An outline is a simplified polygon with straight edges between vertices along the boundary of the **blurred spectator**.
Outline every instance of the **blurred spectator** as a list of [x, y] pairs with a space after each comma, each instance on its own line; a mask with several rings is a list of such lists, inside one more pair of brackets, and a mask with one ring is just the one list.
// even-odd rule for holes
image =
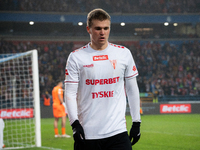
[[[200, 1], [198, 0], [41, 0], [43, 1], [35, 0], [1, 0], [0, 3], [0, 11], [20, 11], [43, 12], [57, 12], [82, 13], [87, 12], [95, 8], [100, 7], [104, 9], [110, 13], [196, 13], [200, 12]], [[125, 7], [120, 7], [123, 5]]]
[[50, 106], [51, 104], [51, 97], [49, 93], [48, 92], [47, 90], [43, 96], [42, 95], [43, 99], [44, 103], [43, 102], [44, 106]]
[[[119, 41], [119, 44], [126, 45], [131, 51], [135, 60], [140, 75], [138, 77], [138, 85], [140, 89], [140, 92], [153, 92], [156, 98], [158, 96], [171, 95], [173, 96], [178, 95], [199, 95], [200, 93], [200, 41], [196, 41], [184, 42], [179, 45], [172, 45], [166, 41], [163, 45], [159, 42], [144, 42], [141, 44], [134, 42], [127, 44], [124, 40], [124, 43]], [[24, 42], [8, 41], [2, 40], [0, 43], [0, 54], [5, 53], [15, 53], [27, 51], [29, 49], [37, 49], [39, 58], [39, 70], [40, 96], [41, 98], [43, 93], [47, 92], [49, 93], [55, 84], [55, 80], [64, 80], [64, 76], [65, 64], [67, 58], [70, 52], [75, 49], [73, 42]], [[6, 75], [3, 69], [1, 69], [0, 81], [2, 84], [2, 89]], [[24, 79], [23, 84], [24, 88], [30, 84]], [[22, 97], [26, 97], [27, 91], [24, 91]], [[1, 97], [6, 96], [4, 93]], [[20, 76], [15, 76], [18, 78]]]

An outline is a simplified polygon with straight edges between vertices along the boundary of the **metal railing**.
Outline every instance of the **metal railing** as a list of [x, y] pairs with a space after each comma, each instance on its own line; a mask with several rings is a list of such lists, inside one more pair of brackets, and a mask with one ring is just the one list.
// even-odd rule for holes
[[158, 97], [158, 102], [164, 102], [179, 101], [200, 101], [200, 95], [195, 96], [191, 96], [187, 95], [189, 96], [166, 96]]

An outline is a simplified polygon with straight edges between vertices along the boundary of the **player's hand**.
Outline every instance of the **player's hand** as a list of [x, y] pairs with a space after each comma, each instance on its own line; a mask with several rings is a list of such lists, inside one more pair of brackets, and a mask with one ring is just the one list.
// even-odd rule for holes
[[84, 131], [81, 125], [77, 119], [72, 125], [73, 133], [73, 137], [76, 142], [81, 143], [79, 142], [84, 143], [85, 137]]
[[130, 132], [129, 139], [130, 137], [131, 145], [134, 145], [137, 141], [138, 143], [138, 139], [139, 140], [141, 135], [140, 132], [140, 122], [133, 122]]

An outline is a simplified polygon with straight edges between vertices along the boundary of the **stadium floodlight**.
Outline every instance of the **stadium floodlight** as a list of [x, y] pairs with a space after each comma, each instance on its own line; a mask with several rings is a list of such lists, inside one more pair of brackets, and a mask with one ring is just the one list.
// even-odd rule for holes
[[78, 25], [81, 26], [83, 25], [83, 22], [78, 22]]
[[167, 26], [170, 24], [167, 22], [165, 22], [164, 25]]
[[175, 23], [172, 25], [177, 26], [178, 26], [178, 23]]
[[0, 116], [4, 121], [5, 125], [4, 130], [4, 143], [6, 146], [6, 148], [11, 148], [11, 149], [15, 148], [30, 147], [41, 147], [41, 138], [40, 115], [40, 107], [39, 86], [38, 63], [38, 55], [37, 50], [33, 50], [26, 52], [22, 53], [8, 54], [0, 54], [0, 89], [1, 93], [0, 100]]
[[29, 22], [30, 25], [34, 25], [34, 22], [32, 21]]
[[121, 26], [125, 26], [125, 23], [123, 22], [120, 23]]

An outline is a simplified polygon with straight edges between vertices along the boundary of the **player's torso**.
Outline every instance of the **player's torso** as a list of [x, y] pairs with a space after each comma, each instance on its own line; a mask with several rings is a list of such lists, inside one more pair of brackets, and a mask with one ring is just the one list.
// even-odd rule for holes
[[101, 51], [97, 51], [90, 49], [92, 48], [87, 48], [79, 51], [81, 52], [76, 57], [77, 60], [80, 77], [79, 79], [80, 83], [86, 86], [93, 85], [99, 86], [113, 84], [117, 83], [121, 80], [123, 79], [125, 70], [126, 69], [127, 61], [124, 54], [125, 50], [122, 46], [117, 47], [110, 45], [109, 45], [107, 49]]
[[[78, 106], [83, 108], [79, 109], [84, 111], [87, 107], [98, 104], [98, 108], [104, 105], [108, 105], [112, 100], [119, 100], [124, 93], [124, 75], [127, 64], [126, 51], [128, 50], [123, 47], [109, 44], [109, 45], [105, 50], [99, 51], [91, 49], [88, 45], [84, 48], [74, 53], [76, 55], [75, 59], [78, 67], [79, 77], [78, 100]], [[94, 109], [98, 110], [97, 107]]]
[[[124, 81], [125, 71], [128, 63], [126, 55], [128, 50], [121, 46], [109, 45], [106, 50], [100, 51], [93, 50], [87, 46], [79, 51], [75, 51], [73, 57], [76, 62], [77, 69], [79, 74], [79, 84], [77, 96], [78, 112], [79, 119], [83, 126], [86, 133], [86, 137], [91, 138], [107, 137], [111, 135], [125, 130], [125, 119], [126, 100], [124, 88]], [[91, 128], [93, 129], [91, 133]]]

